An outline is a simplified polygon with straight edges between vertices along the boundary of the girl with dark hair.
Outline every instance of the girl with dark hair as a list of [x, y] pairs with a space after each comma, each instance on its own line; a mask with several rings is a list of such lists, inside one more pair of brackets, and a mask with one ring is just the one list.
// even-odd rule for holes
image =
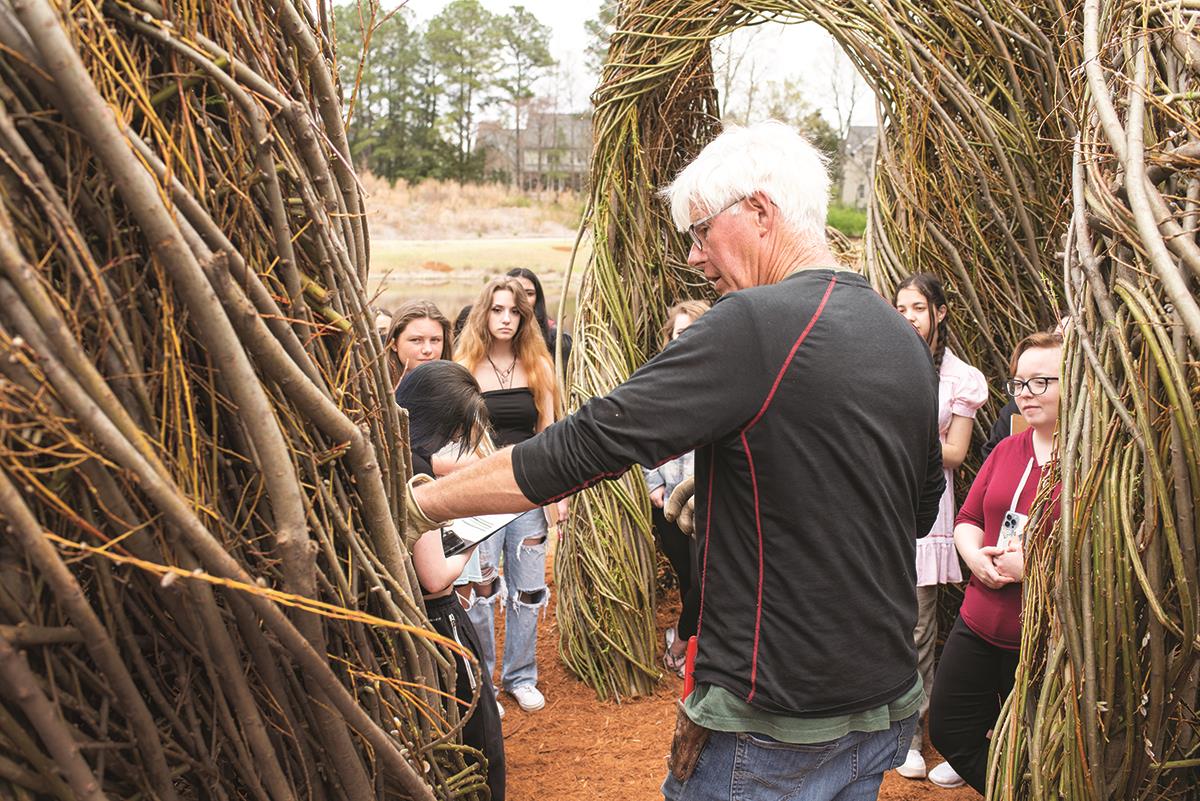
[[[407, 410], [414, 472], [432, 475], [431, 455], [453, 444], [461, 455], [488, 448], [487, 409], [475, 379], [463, 366], [447, 361], [432, 361], [416, 366], [406, 374], [396, 392], [396, 401]], [[452, 586], [472, 556], [474, 548], [449, 557], [445, 556], [440, 529], [423, 533], [412, 546], [412, 563], [424, 596], [427, 616], [437, 632], [469, 649], [482, 669], [486, 663], [480, 639]], [[480, 750], [487, 760], [487, 780], [493, 800], [505, 798], [506, 767], [499, 711], [490, 678], [485, 677], [478, 689], [479, 701], [463, 727], [463, 742]], [[456, 653], [456, 685], [453, 692], [466, 709], [476, 692], [476, 675], [470, 663]]]
[[[533, 305], [535, 318], [541, 330], [552, 359], [555, 352], [558, 329], [556, 322], [547, 316], [545, 295], [540, 281], [534, 272], [526, 268], [513, 268], [505, 274], [516, 279]], [[570, 335], [563, 331], [562, 363], [564, 366], [568, 363], [573, 344]]]
[[[941, 500], [938, 517], [928, 535], [916, 541], [918, 618], [914, 636], [918, 652], [918, 666], [924, 683], [926, 700], [921, 709], [922, 719], [927, 712], [934, 679], [934, 658], [937, 639], [937, 601], [939, 585], [963, 581], [953, 538], [953, 524], [955, 516], [954, 471], [964, 460], [969, 448], [975, 414], [987, 399], [986, 381], [980, 371], [960, 360], [948, 346], [950, 331], [948, 309], [944, 290], [939, 278], [927, 273], [917, 273], [901, 282], [894, 297], [894, 306], [907, 319], [930, 348], [938, 381], [939, 408], [938, 417], [946, 484]], [[905, 763], [896, 771], [906, 778], [920, 779], [928, 775], [922, 752], [923, 726], [918, 724]]]
[[[653, 469], [644, 469], [651, 505], [651, 514], [654, 536], [677, 576], [681, 601], [681, 609], [676, 626], [667, 629], [663, 664], [666, 669], [682, 677], [684, 672], [687, 640], [696, 634], [699, 610], [699, 583], [695, 581], [697, 557], [696, 540], [684, 534], [677, 524], [668, 520], [663, 511], [664, 504], [677, 485], [694, 474], [694, 453], [690, 451]], [[661, 332], [663, 348], [679, 337], [694, 321], [711, 308], [709, 303], [699, 300], [689, 300], [675, 304], [669, 309]]]
[[453, 340], [449, 321], [436, 305], [427, 300], [414, 300], [405, 303], [396, 309], [384, 339], [384, 343], [389, 371], [394, 387], [398, 386], [407, 371], [420, 364], [437, 359], [450, 359], [453, 352]]
[[[498, 447], [510, 446], [526, 440], [553, 423], [558, 405], [558, 393], [552, 362], [534, 315], [533, 306], [515, 277], [498, 277], [487, 284], [472, 307], [455, 354], [455, 361], [469, 369], [482, 388]], [[541, 709], [546, 701], [537, 687], [536, 642], [539, 612], [547, 604], [549, 595], [545, 580], [547, 524], [544, 514], [526, 514], [506, 526], [504, 531], [484, 541], [479, 550], [483, 581], [476, 585], [469, 613], [483, 641], [489, 677], [495, 666], [494, 604], [507, 584], [505, 643], [501, 687], [512, 695], [525, 712]], [[504, 582], [497, 573], [502, 556], [504, 564]], [[559, 505], [560, 516], [566, 505]]]

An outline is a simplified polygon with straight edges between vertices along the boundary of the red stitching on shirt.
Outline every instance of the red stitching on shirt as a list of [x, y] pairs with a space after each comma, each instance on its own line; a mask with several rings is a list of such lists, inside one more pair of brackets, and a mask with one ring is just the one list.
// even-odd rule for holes
[[773, 385], [760, 410], [742, 430], [746, 431], [753, 427], [764, 415], [773, 399], [785, 373], [799, 348], [821, 315], [837, 281], [836, 273], [830, 280], [824, 295], [808, 324], [796, 340], [778, 372]]
[[750, 690], [745, 702], [750, 703], [755, 695], [756, 687], [757, 662], [760, 640], [764, 569], [763, 542], [758, 489], [752, 454], [744, 430], [740, 437], [746, 454], [749, 472], [753, 491], [755, 524], [758, 541], [758, 567], [757, 600], [750, 681]]
[[617, 471], [605, 472], [596, 475], [586, 480], [582, 483], [573, 488], [569, 489], [558, 495], [547, 499], [543, 505], [554, 503], [577, 492], [590, 487], [602, 480], [611, 479], [619, 477], [629, 470], [628, 466]]
[[746, 454], [753, 492], [755, 523], [758, 545], [758, 575], [754, 638], [750, 679], [750, 691], [746, 698], [747, 703], [751, 702], [756, 691], [757, 661], [760, 643], [762, 604], [764, 578], [764, 553], [759, 495], [752, 453], [745, 433], [758, 423], [767, 411], [796, 353], [821, 315], [837, 281], [836, 274], [831, 277], [824, 294], [812, 317], [793, 345], [778, 372], [772, 387], [759, 411], [742, 429], [740, 433], [742, 444]]
[[[714, 500], [712, 492], [714, 469], [712, 455], [711, 453], [708, 461], [709, 471], [707, 486], [705, 514], [705, 532], [704, 549], [700, 591], [700, 606], [698, 612], [696, 637], [699, 638], [702, 628], [707, 567], [707, 557], [709, 552], [711, 529], [711, 514]], [[693, 534], [697, 534], [699, 530], [694, 530]], [[712, 449], [712, 445], [707, 446]]]

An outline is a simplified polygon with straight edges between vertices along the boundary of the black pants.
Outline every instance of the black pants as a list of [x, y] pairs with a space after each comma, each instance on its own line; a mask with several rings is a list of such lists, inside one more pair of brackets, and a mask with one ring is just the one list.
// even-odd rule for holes
[[995, 728], [1001, 707], [1013, 687], [1019, 651], [1000, 648], [987, 642], [969, 629], [960, 616], [956, 620], [947, 638], [938, 664], [928, 716], [930, 741], [969, 785], [983, 795], [985, 789], [989, 743], [987, 732]]
[[[479, 749], [487, 759], [487, 780], [493, 801], [505, 801], [506, 770], [502, 729], [493, 688], [490, 677], [484, 675], [479, 700], [474, 711], [465, 723], [462, 735], [464, 744]], [[425, 599], [427, 614], [435, 631], [460, 643], [473, 653], [480, 664], [484, 664], [481, 647], [476, 633], [456, 594], [452, 592], [449, 596]], [[461, 656], [456, 655], [456, 697], [468, 704], [474, 693], [475, 673]]]
[[685, 640], [696, 634], [699, 605], [699, 583], [695, 578], [698, 573], [696, 566], [697, 555], [694, 538], [686, 535], [673, 523], [666, 520], [664, 510], [651, 506], [652, 521], [655, 540], [666, 556], [677, 577], [682, 605], [677, 625], [677, 634], [679, 638]]

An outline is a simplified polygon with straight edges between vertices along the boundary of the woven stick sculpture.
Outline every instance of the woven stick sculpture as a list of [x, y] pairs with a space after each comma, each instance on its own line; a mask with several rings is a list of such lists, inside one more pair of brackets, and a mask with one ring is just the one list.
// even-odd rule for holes
[[1200, 400], [1200, 310], [1195, 299], [1200, 260], [1195, 228], [1200, 207], [1200, 131], [1196, 110], [1200, 45], [1193, 32], [1198, 13], [1178, 4], [1104, 4], [1087, 0], [1066, 18], [1077, 45], [1063, 71], [1074, 75], [1070, 104], [1080, 130], [1073, 143], [1070, 231], [1062, 261], [1072, 315], [1059, 434], [1060, 463], [1056, 476], [1062, 483], [1061, 523], [1036, 542], [1024, 595], [1022, 658], [1016, 683], [992, 749], [990, 785], [992, 798], [1195, 798], [1200, 792], [1200, 622], [1197, 545], [1200, 475], [1197, 416]]
[[449, 644], [429, 631], [400, 530], [405, 433], [366, 307], [367, 233], [340, 113], [325, 6], [260, 0], [159, 5], [153, 0], [68, 4], [48, 0], [0, 0], [0, 594], [0, 796], [24, 798], [486, 798], [481, 756], [455, 744], [460, 711], [436, 687], [454, 686]]
[[[653, 194], [719, 130], [709, 57], [711, 39], [763, 20], [815, 20], [828, 29], [876, 92], [882, 117], [875, 192], [866, 242], [865, 271], [883, 293], [908, 273], [925, 269], [945, 278], [957, 316], [955, 349], [1000, 385], [1010, 349], [1022, 336], [1071, 313], [1057, 477], [1063, 486], [1062, 523], [1038, 527], [1024, 597], [1024, 648], [1014, 693], [993, 737], [991, 798], [1194, 798], [1200, 757], [1197, 573], [1197, 411], [1200, 404], [1200, 317], [1195, 300], [1200, 261], [1195, 234], [1200, 208], [1196, 11], [1185, 3], [833, 2], [623, 2], [596, 106], [595, 188], [587, 212], [598, 246], [584, 283], [580, 353], [605, 369], [576, 371], [576, 397], [605, 391], [652, 354], [653, 332], [667, 302], [701, 289], [683, 261], [686, 247]], [[603, 691], [635, 692], [655, 649], [647, 608], [651, 580], [639, 572], [629, 594], [595, 599], [564, 587], [560, 618], [571, 667]], [[610, 532], [642, 532], [644, 513], [636, 483], [590, 491], [603, 514], [586, 524], [604, 538], [574, 537], [559, 557], [598, 587], [619, 560], [604, 553]], [[616, 649], [584, 649], [578, 645], [602, 614], [624, 614], [618, 630], [642, 636]], [[969, 482], [977, 460], [959, 478]]]

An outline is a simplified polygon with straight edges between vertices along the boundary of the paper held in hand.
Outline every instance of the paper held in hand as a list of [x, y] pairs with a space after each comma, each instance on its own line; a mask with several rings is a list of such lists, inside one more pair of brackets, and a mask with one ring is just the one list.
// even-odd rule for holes
[[[483, 515], [453, 520], [445, 524], [441, 529], [443, 550], [447, 557], [460, 553], [490, 537], [522, 514], [501, 514]], [[540, 513], [540, 509], [530, 510]]]

